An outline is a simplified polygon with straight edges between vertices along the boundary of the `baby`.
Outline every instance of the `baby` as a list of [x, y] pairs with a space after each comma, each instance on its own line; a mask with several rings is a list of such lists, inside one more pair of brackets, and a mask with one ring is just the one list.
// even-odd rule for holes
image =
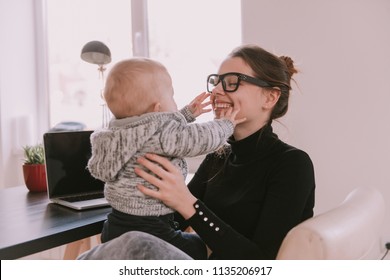
[[211, 152], [223, 145], [232, 133], [237, 122], [235, 118], [237, 112], [228, 111], [224, 117], [210, 122], [188, 124], [194, 121], [197, 116], [210, 110], [204, 108], [211, 103], [205, 101], [209, 94], [203, 93], [198, 96], [188, 105], [179, 111], [173, 97], [174, 93], [171, 78], [165, 67], [157, 61], [145, 58], [132, 58], [117, 63], [112, 69], [108, 75], [104, 92], [104, 97], [114, 117], [110, 122], [108, 128], [97, 130], [91, 135], [92, 155], [88, 163], [88, 168], [93, 176], [105, 182], [105, 196], [112, 207], [112, 211], [104, 225], [102, 233], [102, 242], [106, 242], [126, 232], [134, 230], [146, 232], [156, 236], [174, 245], [195, 259], [206, 259], [206, 247], [196, 234], [176, 230], [173, 219], [173, 210], [160, 201], [144, 195], [137, 189], [137, 185], [141, 184], [150, 188], [154, 187], [134, 173], [134, 167], [142, 168], [137, 163], [137, 158], [148, 153], [153, 153], [165, 156], [169, 159], [179, 168], [185, 178], [187, 174], [187, 165], [184, 157], [193, 157]]

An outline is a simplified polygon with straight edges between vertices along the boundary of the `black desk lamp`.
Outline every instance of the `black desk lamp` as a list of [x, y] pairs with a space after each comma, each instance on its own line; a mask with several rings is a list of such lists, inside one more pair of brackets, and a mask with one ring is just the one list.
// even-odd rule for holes
[[99, 41], [91, 41], [86, 43], [82, 49], [81, 54], [81, 59], [89, 63], [95, 64], [99, 66], [98, 69], [100, 78], [102, 79], [103, 85], [101, 92], [101, 97], [105, 103], [102, 104], [103, 114], [102, 126], [107, 128], [110, 117], [110, 114], [103, 96], [104, 82], [104, 71], [107, 69], [103, 66], [111, 62], [111, 53], [109, 48], [103, 43]]

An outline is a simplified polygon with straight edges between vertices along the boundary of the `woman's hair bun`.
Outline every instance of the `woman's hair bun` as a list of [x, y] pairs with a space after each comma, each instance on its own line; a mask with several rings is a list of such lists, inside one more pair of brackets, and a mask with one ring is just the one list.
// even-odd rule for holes
[[290, 75], [290, 77], [294, 76], [292, 75], [299, 72], [298, 71], [295, 67], [294, 64], [294, 62], [290, 57], [286, 56], [280, 56], [280, 59], [284, 61], [287, 67], [288, 71]]

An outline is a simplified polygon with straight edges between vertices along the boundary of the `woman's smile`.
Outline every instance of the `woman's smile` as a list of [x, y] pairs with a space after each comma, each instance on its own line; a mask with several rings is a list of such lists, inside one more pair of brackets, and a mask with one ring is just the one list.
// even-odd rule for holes
[[230, 103], [222, 102], [214, 102], [214, 108], [217, 109], [224, 109], [229, 108], [234, 106]]

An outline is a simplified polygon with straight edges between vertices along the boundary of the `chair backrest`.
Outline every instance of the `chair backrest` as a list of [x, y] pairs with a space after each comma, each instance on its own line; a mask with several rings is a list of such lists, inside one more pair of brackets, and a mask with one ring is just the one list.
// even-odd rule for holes
[[351, 192], [339, 206], [331, 210], [313, 217], [303, 222], [290, 230], [283, 241], [278, 253], [277, 259], [291, 259], [312, 260], [319, 259], [323, 260], [328, 259], [338, 260], [345, 259], [351, 260], [358, 259], [379, 259], [381, 254], [380, 239], [381, 231], [385, 214], [385, 203], [382, 194], [374, 188], [357, 188]]

